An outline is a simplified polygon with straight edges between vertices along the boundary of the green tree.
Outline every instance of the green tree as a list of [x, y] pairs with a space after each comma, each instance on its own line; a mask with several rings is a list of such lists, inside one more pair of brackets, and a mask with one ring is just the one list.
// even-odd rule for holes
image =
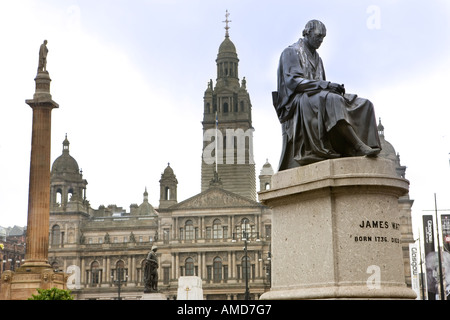
[[28, 298], [28, 300], [73, 300], [73, 297], [70, 290], [65, 290], [56, 288], [52, 288], [50, 289], [37, 289], [38, 293], [37, 296], [33, 294], [31, 298]]

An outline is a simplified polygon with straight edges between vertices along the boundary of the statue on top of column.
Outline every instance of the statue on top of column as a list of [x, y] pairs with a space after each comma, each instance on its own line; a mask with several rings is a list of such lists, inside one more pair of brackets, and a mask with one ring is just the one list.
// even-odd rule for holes
[[47, 46], [47, 40], [44, 40], [43, 44], [41, 44], [39, 51], [39, 60], [37, 72], [39, 73], [42, 72], [47, 72], [46, 68], [47, 60], [48, 49]]

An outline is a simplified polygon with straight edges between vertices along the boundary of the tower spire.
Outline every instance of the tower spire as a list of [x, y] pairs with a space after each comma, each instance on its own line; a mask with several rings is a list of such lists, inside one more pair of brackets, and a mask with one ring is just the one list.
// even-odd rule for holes
[[230, 28], [228, 24], [232, 20], [228, 20], [229, 15], [230, 15], [227, 9], [226, 12], [225, 17], [226, 17], [225, 21], [222, 21], [225, 23], [225, 27], [224, 27], [226, 31], [225, 36], [227, 38], [229, 37], [229, 33], [228, 31]]

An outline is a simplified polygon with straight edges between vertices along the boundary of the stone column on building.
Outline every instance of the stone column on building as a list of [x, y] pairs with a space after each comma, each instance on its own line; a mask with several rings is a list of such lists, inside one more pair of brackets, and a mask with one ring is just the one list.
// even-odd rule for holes
[[179, 259], [179, 253], [174, 254], [176, 255], [175, 264], [175, 279], [178, 279], [179, 277], [179, 270], [180, 272], [179, 268], [180, 264]]

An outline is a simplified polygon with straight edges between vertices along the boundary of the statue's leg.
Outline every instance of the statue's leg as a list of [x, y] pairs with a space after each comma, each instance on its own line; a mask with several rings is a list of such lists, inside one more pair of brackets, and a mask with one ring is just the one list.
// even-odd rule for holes
[[[381, 150], [377, 148], [372, 148], [368, 146], [363, 142], [361, 140], [357, 135], [351, 125], [346, 122], [342, 120], [338, 121], [331, 131], [331, 135], [336, 135], [340, 137], [348, 144], [354, 149], [354, 156], [376, 156]], [[340, 148], [345, 148], [345, 146], [340, 146]]]

